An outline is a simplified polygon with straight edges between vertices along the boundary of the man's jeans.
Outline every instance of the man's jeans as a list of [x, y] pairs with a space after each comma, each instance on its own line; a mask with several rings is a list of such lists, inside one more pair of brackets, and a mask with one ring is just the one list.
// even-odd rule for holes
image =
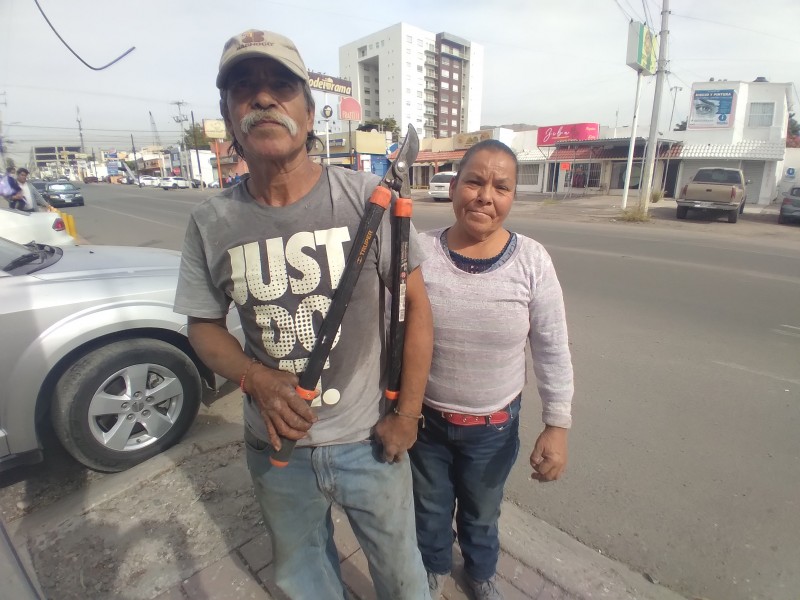
[[295, 448], [287, 467], [275, 468], [270, 463], [271, 446], [258, 440], [246, 429], [247, 462], [266, 525], [272, 537], [276, 583], [291, 598], [297, 600], [325, 599], [330, 600], [346, 598], [333, 536], [332, 502], [339, 504], [346, 514], [367, 560], [377, 596], [380, 600], [430, 600], [427, 579], [416, 542], [410, 467], [408, 459], [391, 465], [380, 460], [380, 446], [373, 441], [311, 448]]
[[425, 568], [431, 572], [441, 574], [450, 572], [452, 566], [453, 516], [455, 511], [457, 534], [467, 573], [475, 581], [484, 581], [494, 576], [500, 549], [498, 527], [504, 485], [519, 451], [519, 417], [520, 400], [518, 396], [508, 407], [512, 419], [501, 425], [458, 426], [447, 422], [438, 411], [424, 407], [425, 427], [419, 431], [418, 440], [410, 451], [413, 475], [417, 536]]

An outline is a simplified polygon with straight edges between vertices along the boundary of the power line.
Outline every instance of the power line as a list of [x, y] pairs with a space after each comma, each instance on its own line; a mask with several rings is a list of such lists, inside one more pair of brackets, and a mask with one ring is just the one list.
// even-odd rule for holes
[[72, 54], [83, 64], [90, 69], [97, 71], [104, 70], [117, 62], [126, 56], [135, 49], [135, 46], [130, 48], [116, 59], [101, 67], [95, 67], [89, 64], [68, 45], [52, 24], [37, 0], [33, 0], [48, 25], [57, 37]]
[[700, 17], [696, 17], [674, 13], [671, 13], [672, 16], [685, 19], [699, 21], [746, 31], [767, 37], [789, 42], [796, 43], [800, 42], [800, 38], [788, 38], [750, 28], [737, 25]]
[[619, 1], [620, 0], [613, 0], [616, 5], [629, 22], [635, 20], [631, 16], [622, 6]]

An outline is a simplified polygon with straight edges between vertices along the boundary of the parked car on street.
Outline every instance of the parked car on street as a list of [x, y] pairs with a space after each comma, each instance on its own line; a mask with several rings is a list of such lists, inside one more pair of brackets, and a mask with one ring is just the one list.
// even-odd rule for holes
[[677, 205], [676, 218], [681, 219], [686, 219], [689, 209], [723, 211], [727, 213], [729, 223], [736, 223], [739, 215], [743, 213], [746, 200], [746, 184], [743, 172], [739, 169], [721, 168], [701, 168], [697, 172], [682, 189], [676, 201]]
[[458, 172], [452, 171], [443, 171], [433, 175], [430, 180], [428, 194], [436, 201], [441, 199], [446, 200], [450, 199], [450, 183]]
[[160, 183], [160, 178], [152, 176], [141, 176], [139, 179], [139, 187], [158, 187]]
[[220, 184], [219, 181], [214, 181], [209, 184], [208, 183], [208, 188], [220, 188]]
[[97, 183], [99, 179], [95, 176], [85, 176], [82, 181], [86, 184], [93, 183]]
[[780, 210], [778, 220], [779, 224], [785, 224], [794, 221], [800, 221], [800, 187], [794, 187], [784, 194]]
[[22, 244], [34, 241], [42, 244], [69, 245], [75, 244], [75, 240], [68, 233], [63, 219], [55, 212], [37, 212], [29, 213], [8, 208], [0, 208], [0, 237]]
[[172, 176], [174, 177], [164, 177], [160, 179], [159, 186], [165, 190], [181, 188], [189, 188], [190, 186], [188, 181], [183, 177]]
[[[175, 251], [141, 247], [20, 245], [0, 237], [0, 343], [0, 380], [5, 383], [0, 399], [0, 470], [41, 460], [40, 427], [48, 419], [64, 448], [81, 463], [100, 472], [122, 471], [157, 454], [176, 443], [192, 424], [201, 400], [203, 384], [215, 388], [222, 383], [198, 358], [186, 339], [186, 317], [172, 311], [181, 254]], [[229, 326], [241, 341], [241, 329], [233, 310]]]
[[45, 200], [54, 207], [77, 206], [84, 206], [84, 198], [78, 187], [71, 183], [58, 181], [59, 182], [47, 182], [41, 192]]

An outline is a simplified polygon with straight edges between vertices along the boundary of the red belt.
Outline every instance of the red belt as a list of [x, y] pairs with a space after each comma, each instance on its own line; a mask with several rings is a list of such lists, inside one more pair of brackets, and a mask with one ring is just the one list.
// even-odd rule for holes
[[510, 420], [510, 414], [505, 408], [494, 413], [487, 415], [477, 415], [447, 412], [441, 412], [442, 417], [451, 424], [462, 426], [469, 426], [486, 425], [495, 424], [493, 425], [504, 424]]

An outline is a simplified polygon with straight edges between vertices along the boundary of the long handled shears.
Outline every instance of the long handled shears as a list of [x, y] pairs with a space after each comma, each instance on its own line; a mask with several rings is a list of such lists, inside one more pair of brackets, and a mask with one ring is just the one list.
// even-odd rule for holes
[[[296, 391], [301, 398], [311, 402], [317, 395], [317, 386], [358, 279], [384, 213], [391, 203], [392, 190], [398, 194], [393, 211], [395, 218], [393, 230], [393, 276], [389, 358], [387, 370], [387, 389], [385, 394], [388, 399], [398, 398], [405, 327], [405, 294], [408, 271], [408, 249], [412, 204], [410, 196], [409, 173], [419, 151], [419, 138], [413, 126], [409, 125], [406, 136], [395, 160], [371, 195], [367, 208], [357, 231], [340, 280], [332, 299], [328, 312], [323, 320], [305, 369], [300, 375]], [[277, 467], [286, 467], [296, 444], [295, 440], [281, 439], [281, 448], [270, 456], [271, 463]]]

